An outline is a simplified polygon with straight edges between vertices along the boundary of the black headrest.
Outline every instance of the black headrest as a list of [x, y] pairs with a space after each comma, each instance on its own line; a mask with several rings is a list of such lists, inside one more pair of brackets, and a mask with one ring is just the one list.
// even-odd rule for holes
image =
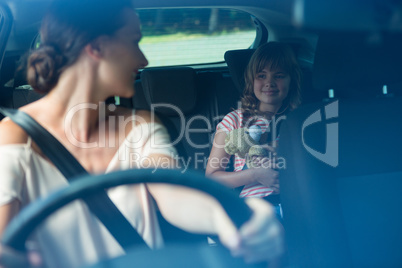
[[36, 92], [31, 89], [25, 88], [17, 88], [13, 90], [13, 107], [16, 109], [33, 102], [41, 98], [46, 94], [43, 94]]
[[334, 33], [327, 33], [320, 36], [317, 45], [313, 70], [313, 84], [316, 90], [325, 90], [334, 89], [336, 95], [351, 97], [361, 96], [360, 97], [380, 95], [384, 85], [390, 86], [399, 84], [402, 80], [402, 36], [394, 34], [372, 35], [371, 36], [366, 33], [351, 33], [338, 34]]
[[243, 93], [244, 88], [245, 84], [244, 77], [245, 70], [250, 59], [255, 50], [256, 49], [242, 49], [240, 50], [231, 50], [226, 52], [224, 56], [224, 58], [228, 66], [229, 71], [232, 77], [232, 79], [237, 89], [240, 93]]
[[140, 109], [149, 110], [150, 108], [145, 96], [141, 80], [136, 80], [134, 84], [135, 93], [133, 97], [132, 98], [133, 108], [136, 109]]
[[149, 106], [153, 104], [165, 104], [174, 105], [169, 107], [163, 106], [159, 107], [155, 107], [155, 111], [162, 113], [168, 116], [177, 116], [178, 112], [175, 108], [180, 110], [184, 114], [191, 112], [194, 108], [196, 104], [196, 82], [195, 84], [196, 74], [193, 68], [187, 67], [176, 67], [172, 68], [154, 68], [144, 69], [141, 74], [141, 80], [144, 94]]

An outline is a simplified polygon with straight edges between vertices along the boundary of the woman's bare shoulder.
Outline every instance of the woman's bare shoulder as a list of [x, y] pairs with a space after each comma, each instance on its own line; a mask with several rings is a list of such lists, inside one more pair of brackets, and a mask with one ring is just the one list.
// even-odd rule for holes
[[25, 131], [11, 120], [8, 118], [4, 118], [0, 123], [0, 145], [17, 144], [23, 144], [27, 142], [28, 136]]

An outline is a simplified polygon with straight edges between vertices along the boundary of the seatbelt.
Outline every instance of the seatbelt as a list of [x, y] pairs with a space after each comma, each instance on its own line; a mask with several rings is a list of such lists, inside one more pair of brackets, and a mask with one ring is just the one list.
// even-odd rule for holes
[[[0, 113], [2, 113], [18, 125], [32, 138], [42, 151], [60, 171], [70, 183], [76, 178], [81, 175], [89, 174], [69, 151], [51, 134], [30, 116], [22, 111], [12, 109], [0, 108]], [[122, 247], [125, 250], [135, 245], [146, 245], [143, 239], [110, 199], [105, 190], [98, 194], [83, 198], [92, 213], [101, 221], [111, 234]]]

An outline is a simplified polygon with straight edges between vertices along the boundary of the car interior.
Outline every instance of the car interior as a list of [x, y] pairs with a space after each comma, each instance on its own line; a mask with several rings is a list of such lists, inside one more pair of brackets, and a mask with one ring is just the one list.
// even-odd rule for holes
[[[398, 16], [402, 16], [402, 5], [395, 1], [371, 1], [367, 3], [361, 1], [275, 0], [262, 1], [258, 0], [171, 0], [167, 1], [147, 0], [135, 0], [134, 4], [141, 17], [142, 11], [157, 10], [204, 8], [224, 10], [228, 9], [246, 13], [255, 27], [254, 39], [242, 48], [228, 49], [220, 54], [221, 60], [211, 60], [204, 54], [205, 63], [153, 65], [144, 69], [138, 74], [134, 85], [136, 94], [131, 98], [110, 97], [107, 102], [133, 109], [153, 110], [166, 127], [183, 165], [195, 174], [204, 174], [217, 125], [226, 114], [238, 107], [244, 86], [244, 71], [252, 54], [259, 45], [274, 41], [286, 42], [293, 48], [302, 70], [302, 105], [287, 115], [281, 128], [278, 154], [286, 159], [286, 168], [280, 171], [281, 200], [284, 217], [283, 221], [287, 250], [283, 267], [402, 267], [402, 230], [402, 213], [398, 212], [402, 205], [402, 167], [399, 156], [402, 145], [400, 120], [402, 113], [401, 87], [402, 83], [402, 23]], [[40, 21], [48, 5], [49, 0], [1, 0], [0, 51], [2, 56], [0, 72], [0, 106], [16, 109], [42, 97], [30, 88], [25, 79], [24, 70], [20, 66], [29, 51], [37, 46]], [[195, 239], [202, 242], [206, 237], [190, 237], [167, 224], [163, 231], [165, 238], [178, 241]], [[193, 47], [191, 54], [201, 53], [199, 47]]]

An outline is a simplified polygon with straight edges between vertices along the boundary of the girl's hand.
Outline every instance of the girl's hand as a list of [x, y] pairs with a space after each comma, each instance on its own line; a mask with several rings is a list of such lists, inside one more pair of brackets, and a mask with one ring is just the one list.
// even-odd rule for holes
[[262, 167], [263, 168], [277, 168], [274, 166], [277, 161], [275, 158], [276, 157], [262, 157], [254, 156], [252, 157], [253, 165], [256, 168]]
[[256, 181], [267, 187], [271, 188], [274, 192], [272, 193], [277, 194], [281, 193], [280, 192], [279, 181], [279, 172], [273, 169], [273, 168], [277, 168], [275, 166], [271, 165], [261, 165], [261, 167], [257, 168], [251, 169], [254, 173], [253, 175]]
[[276, 152], [274, 147], [270, 146], [266, 144], [259, 145], [259, 147], [261, 147], [265, 149], [265, 150], [269, 152], [268, 155], [269, 156], [263, 157], [257, 156], [255, 155], [251, 156], [254, 166], [254, 167], [258, 167], [262, 165], [263, 164], [275, 163]]
[[243, 257], [246, 262], [253, 263], [267, 261], [273, 261], [280, 257], [284, 251], [284, 238], [282, 226], [275, 217], [272, 206], [267, 202], [261, 199], [253, 198], [247, 198], [246, 202], [254, 212], [252, 218], [237, 230], [232, 223], [223, 228], [219, 234], [218, 234], [221, 241], [231, 252], [234, 257]]
[[274, 169], [278, 169], [276, 157], [276, 152], [274, 147], [265, 144], [261, 146], [270, 152], [268, 157], [252, 157], [253, 161], [256, 168], [253, 169], [254, 173], [254, 177], [256, 181], [267, 187], [271, 188], [273, 190], [273, 194], [280, 194], [279, 179], [279, 172]]

